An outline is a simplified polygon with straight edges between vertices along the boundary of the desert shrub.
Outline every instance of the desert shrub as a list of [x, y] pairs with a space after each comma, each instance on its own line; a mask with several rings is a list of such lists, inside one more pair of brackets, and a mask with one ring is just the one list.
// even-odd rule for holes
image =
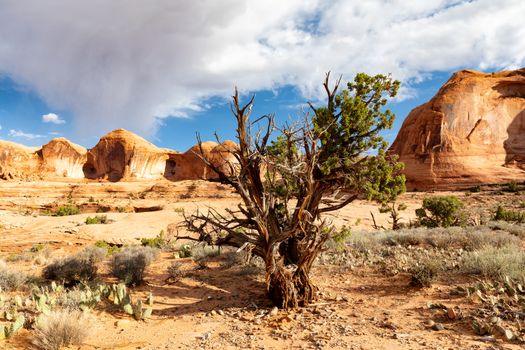
[[142, 246], [161, 249], [167, 246], [167, 242], [165, 238], [164, 230], [161, 230], [159, 234], [154, 238], [142, 238], [141, 241]]
[[121, 251], [113, 255], [110, 265], [112, 274], [128, 285], [140, 285], [144, 280], [145, 269], [159, 256], [159, 250], [155, 248], [140, 246], [130, 246], [132, 247], [127, 247]]
[[511, 223], [504, 221], [493, 221], [488, 224], [488, 227], [495, 231], [505, 231], [509, 233], [522, 239], [524, 239], [525, 237], [525, 224], [521, 223]]
[[420, 262], [410, 270], [411, 276], [411, 285], [417, 287], [421, 288], [426, 287], [430, 287], [435, 280], [444, 269], [440, 261], [433, 259], [428, 258]]
[[168, 275], [169, 275], [168, 279], [171, 281], [177, 281], [181, 279], [181, 278], [185, 276], [185, 272], [182, 268], [183, 264], [180, 262], [173, 262], [167, 269]]
[[178, 207], [174, 209], [175, 212], [180, 214], [184, 214], [185, 213], [185, 209], [181, 207]]
[[472, 187], [468, 190], [472, 193], [477, 193], [481, 192], [481, 186], [479, 185], [477, 185]]
[[65, 205], [67, 206], [62, 206], [56, 209], [55, 216], [64, 216], [75, 215], [80, 214], [80, 210], [77, 206], [69, 205]]
[[78, 311], [64, 309], [50, 312], [48, 315], [43, 315], [36, 323], [32, 343], [36, 349], [45, 350], [58, 350], [73, 345], [80, 345], [88, 335], [89, 325], [86, 317], [82, 312]]
[[436, 196], [434, 197], [428, 197], [424, 199], [422, 208], [416, 209], [416, 214], [421, 224], [422, 225], [428, 227], [447, 227], [460, 224], [459, 210], [464, 207], [463, 203], [455, 196]]
[[85, 222], [87, 225], [96, 224], [105, 224], [109, 223], [107, 216], [108, 215], [97, 215], [93, 217], [87, 217]]
[[432, 247], [440, 249], [459, 248], [471, 251], [489, 245], [497, 247], [502, 247], [508, 245], [519, 245], [520, 241], [514, 234], [510, 232], [510, 228], [503, 229], [496, 231], [490, 226], [478, 226], [474, 227], [451, 227], [445, 228], [441, 227], [431, 228], [424, 227], [408, 229], [383, 231], [381, 232], [369, 232], [357, 231], [352, 234], [347, 242], [351, 245], [354, 250], [365, 252], [369, 250], [377, 249], [383, 246], [401, 246], [406, 247], [419, 245]]
[[505, 191], [509, 192], [516, 193], [519, 191], [518, 186], [518, 184], [514, 181], [507, 183], [505, 187]]
[[107, 253], [102, 248], [94, 247], [88, 247], [75, 255], [56, 260], [44, 268], [42, 274], [45, 279], [60, 281], [68, 286], [77, 284], [81, 282], [94, 280], [97, 275], [97, 263], [103, 260]]
[[340, 251], [344, 250], [346, 247], [346, 243], [349, 238], [351, 235], [351, 231], [349, 227], [343, 226], [333, 234], [331, 235], [329, 240], [325, 243], [326, 247], [329, 249]]
[[45, 245], [41, 243], [36, 243], [38, 244], [34, 244], [30, 249], [30, 252], [35, 253], [37, 253], [43, 251], [46, 247]]
[[512, 279], [521, 281], [525, 281], [525, 252], [518, 246], [507, 246], [501, 247], [487, 246], [479, 250], [472, 252], [465, 256], [462, 269], [466, 273], [480, 275], [486, 278], [502, 280], [507, 276]]
[[27, 275], [18, 271], [14, 270], [7, 265], [4, 261], [0, 260], [0, 287], [2, 291], [11, 291], [16, 290], [27, 283], [29, 279]]
[[218, 256], [221, 253], [218, 247], [205, 244], [198, 244], [192, 247], [191, 256], [194, 262], [198, 264], [200, 268], [206, 268], [208, 262], [210, 258]]
[[115, 253], [120, 251], [120, 247], [116, 245], [112, 245], [103, 240], [99, 240], [94, 243], [94, 246], [105, 250], [107, 254], [108, 255], [112, 255]]
[[525, 212], [522, 211], [508, 210], [503, 207], [504, 206], [498, 205], [494, 216], [494, 220], [499, 221], [503, 221], [521, 223], [525, 223]]

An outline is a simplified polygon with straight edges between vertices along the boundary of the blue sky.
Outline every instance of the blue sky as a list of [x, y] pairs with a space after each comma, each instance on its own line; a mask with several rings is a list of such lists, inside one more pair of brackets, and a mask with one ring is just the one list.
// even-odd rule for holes
[[390, 74], [403, 83], [399, 99], [389, 105], [397, 116], [394, 129], [384, 135], [391, 143], [409, 110], [431, 98], [454, 71], [467, 68], [483, 71], [513, 69], [525, 66], [525, 27], [521, 24], [525, 14], [525, 2], [516, 0], [491, 1], [487, 0], [371, 0], [366, 2], [350, 0], [266, 0], [184, 1], [162, 0], [147, 2], [136, 0], [49, 0], [34, 2], [0, 0], [0, 138], [32, 146], [44, 144], [54, 137], [63, 136], [86, 147], [92, 147], [104, 133], [119, 127], [136, 132], [159, 146], [183, 151], [195, 143], [195, 132], [200, 132], [203, 139], [211, 139], [216, 130], [225, 140], [234, 138], [234, 121], [229, 110], [228, 99], [236, 84], [244, 95], [256, 93], [253, 116], [274, 112], [280, 122], [299, 115], [299, 107], [307, 101], [320, 102], [323, 96], [321, 83], [327, 70], [350, 81], [357, 72]]

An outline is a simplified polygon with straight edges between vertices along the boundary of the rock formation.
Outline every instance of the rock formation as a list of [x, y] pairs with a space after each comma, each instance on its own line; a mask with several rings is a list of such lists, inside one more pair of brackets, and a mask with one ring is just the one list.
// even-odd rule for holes
[[161, 178], [164, 174], [167, 159], [168, 159], [167, 151], [158, 148], [141, 137], [123, 129], [118, 129], [103, 136], [94, 148], [90, 149], [87, 154], [87, 161], [84, 166], [84, 173], [86, 177], [90, 179], [99, 179], [103, 178], [112, 181], [117, 181], [131, 179], [152, 179]]
[[220, 144], [210, 141], [202, 143], [202, 151], [198, 144], [194, 146], [184, 153], [170, 153], [166, 168], [165, 177], [173, 180], [196, 179], [212, 179], [217, 178], [217, 174], [212, 169], [205, 165], [200, 156], [204, 155], [204, 158], [208, 160], [216, 167], [227, 173], [230, 173], [230, 164], [235, 164], [234, 158], [229, 151], [234, 150], [237, 146], [233, 141], [226, 141]]
[[64, 138], [55, 138], [45, 145], [36, 153], [40, 156], [42, 163], [41, 173], [55, 175], [59, 177], [74, 178], [83, 178], [84, 176], [83, 167], [86, 161], [87, 149], [75, 144]]
[[391, 152], [398, 154], [404, 163], [408, 190], [419, 189], [439, 189], [464, 187], [486, 183], [500, 183], [525, 180], [525, 69], [488, 74], [467, 70], [456, 72], [430, 101], [412, 110], [404, 122], [391, 148]]
[[39, 164], [38, 158], [35, 153], [37, 149], [27, 147], [7, 141], [0, 141], [0, 179], [5, 180], [21, 179], [22, 180], [33, 180], [38, 178], [36, 170]]
[[137, 135], [123, 129], [119, 129], [109, 133], [102, 137], [95, 147], [89, 150], [73, 143], [64, 138], [55, 138], [41, 148], [30, 148], [7, 141], [0, 141], [0, 179], [7, 180], [27, 180], [69, 178], [78, 178], [82, 179], [118, 181], [166, 178], [173, 181], [181, 180], [210, 179], [217, 178], [217, 174], [206, 165], [198, 155], [202, 154], [216, 166], [229, 172], [229, 163], [234, 157], [227, 151], [235, 149], [236, 145], [233, 141], [226, 141], [220, 145], [214, 142], [204, 142], [201, 149], [197, 144], [182, 154], [171, 150], [159, 148]]

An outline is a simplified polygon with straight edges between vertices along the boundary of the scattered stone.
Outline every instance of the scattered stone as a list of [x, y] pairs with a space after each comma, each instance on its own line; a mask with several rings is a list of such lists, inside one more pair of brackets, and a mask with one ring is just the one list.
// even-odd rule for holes
[[493, 336], [489, 335], [486, 336], [484, 336], [477, 339], [481, 341], [484, 342], [496, 342], [496, 340]]
[[427, 328], [432, 328], [435, 324], [435, 322], [433, 320], [429, 319], [424, 322], [424, 326]]
[[454, 320], [458, 318], [458, 314], [456, 310], [453, 308], [448, 308], [447, 311], [447, 315], [449, 319]]
[[269, 316], [275, 316], [277, 315], [279, 310], [278, 309], [277, 307], [273, 307], [268, 313]]
[[226, 313], [222, 310], [218, 310], [217, 312], [220, 316], [224, 316], [225, 314]]
[[444, 330], [444, 328], [443, 324], [439, 323], [437, 323], [433, 325], [432, 328], [432, 329], [436, 331], [440, 331]]
[[218, 313], [214, 310], [213, 309], [210, 313], [211, 316], [216, 316], [217, 314]]

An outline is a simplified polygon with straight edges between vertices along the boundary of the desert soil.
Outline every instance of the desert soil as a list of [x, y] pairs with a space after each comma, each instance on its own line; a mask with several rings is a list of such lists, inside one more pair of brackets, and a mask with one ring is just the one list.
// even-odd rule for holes
[[[404, 274], [388, 277], [369, 267], [319, 265], [314, 268], [313, 277], [321, 292], [318, 302], [305, 308], [291, 311], [274, 311], [265, 296], [264, 275], [255, 273], [248, 274], [237, 268], [224, 268], [220, 255], [206, 269], [197, 271], [191, 258], [175, 259], [171, 253], [163, 253], [161, 258], [148, 269], [147, 284], [133, 289], [133, 294], [139, 296], [152, 292], [156, 299], [152, 318], [141, 323], [121, 313], [99, 310], [91, 313], [91, 334], [81, 349], [356, 349], [520, 349], [519, 345], [497, 341], [488, 343], [474, 333], [466, 323], [451, 321], [441, 312], [427, 308], [428, 302], [471, 308], [466, 299], [455, 297], [451, 291], [457, 283], [440, 284], [424, 289], [409, 287], [410, 276]], [[52, 258], [71, 254], [98, 240], [121, 244], [135, 244], [140, 237], [155, 237], [162, 229], [170, 236], [187, 234], [179, 225], [183, 220], [183, 214], [212, 207], [221, 210], [235, 206], [239, 200], [228, 188], [220, 184], [201, 181], [166, 182], [141, 182], [122, 183], [88, 182], [0, 182], [0, 256], [5, 259], [12, 255], [27, 252], [34, 244], [43, 243], [53, 249]], [[331, 215], [334, 224], [350, 226], [354, 229], [372, 230], [371, 211], [379, 225], [388, 226], [387, 214], [381, 214], [373, 203], [359, 201]], [[420, 206], [425, 193], [407, 193], [400, 199], [409, 206], [403, 215], [405, 222], [414, 218], [414, 209]], [[29, 349], [30, 331], [24, 330], [13, 338], [0, 344], [1, 349]], [[59, 217], [43, 215], [66, 203], [78, 204], [84, 212], [79, 215]], [[166, 268], [177, 259], [189, 271], [180, 281], [168, 282]], [[101, 208], [112, 222], [105, 225], [84, 225], [84, 220]], [[456, 194], [482, 207], [490, 206], [495, 200], [489, 196]], [[14, 268], [38, 275], [43, 266], [21, 261], [9, 263]], [[424, 327], [427, 320], [443, 323], [445, 329], [437, 331]], [[101, 276], [108, 282], [113, 281], [104, 268]]]

